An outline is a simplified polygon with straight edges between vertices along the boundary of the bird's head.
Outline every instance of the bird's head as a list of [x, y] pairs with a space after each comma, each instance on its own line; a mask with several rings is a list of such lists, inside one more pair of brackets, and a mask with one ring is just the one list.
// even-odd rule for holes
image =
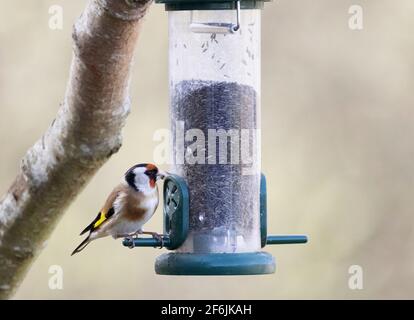
[[154, 164], [148, 163], [140, 164], [131, 167], [125, 174], [125, 180], [128, 185], [137, 191], [139, 190], [144, 192], [151, 189], [155, 188], [157, 179], [163, 179], [166, 175], [166, 173], [158, 169]]

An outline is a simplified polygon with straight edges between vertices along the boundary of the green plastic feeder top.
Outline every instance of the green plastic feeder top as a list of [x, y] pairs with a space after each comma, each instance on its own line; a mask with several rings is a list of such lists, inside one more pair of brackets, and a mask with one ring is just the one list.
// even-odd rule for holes
[[156, 3], [160, 3], [165, 4], [165, 8], [167, 11], [190, 10], [233, 10], [237, 9], [237, 2], [240, 2], [240, 9], [262, 9], [264, 2], [268, 2], [272, 0], [242, 0], [238, 1], [224, 0], [213, 0], [215, 1], [207, 0], [155, 0]]

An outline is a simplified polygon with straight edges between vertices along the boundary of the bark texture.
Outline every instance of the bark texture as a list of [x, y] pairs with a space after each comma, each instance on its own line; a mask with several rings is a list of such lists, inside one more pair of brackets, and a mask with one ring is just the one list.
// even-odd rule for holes
[[92, 176], [112, 154], [118, 151], [121, 145], [121, 131], [130, 109], [128, 90], [132, 57], [141, 22], [152, 0], [91, 0], [83, 13], [76, 23], [73, 30], [74, 52], [65, 98], [55, 119], [42, 137], [28, 151], [22, 161], [20, 171], [8, 191], [0, 201], [0, 298], [9, 298], [15, 291], [64, 211]]

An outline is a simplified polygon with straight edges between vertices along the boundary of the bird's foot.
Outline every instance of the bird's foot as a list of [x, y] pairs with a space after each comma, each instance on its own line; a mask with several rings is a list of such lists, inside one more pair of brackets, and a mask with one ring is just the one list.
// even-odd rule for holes
[[164, 236], [163, 234], [159, 234], [155, 232], [152, 232], [151, 234], [153, 238], [158, 240], [161, 243], [159, 249], [162, 249], [164, 246], [164, 240], [163, 236]]
[[136, 239], [140, 237], [138, 236], [142, 233], [137, 232], [130, 235], [130, 237], [133, 237], [131, 238]]
[[146, 234], [150, 235], [155, 239], [156, 239], [161, 243], [159, 247], [159, 249], [163, 248], [164, 246], [164, 238], [162, 238], [166, 235], [162, 234], [158, 234], [157, 232], [153, 232], [141, 231], [140, 234]]
[[127, 236], [126, 238], [125, 236], [125, 241], [126, 239], [129, 243], [128, 248], [133, 249], [135, 246], [134, 238], [135, 239], [133, 236]]
[[161, 235], [157, 233], [154, 235], [152, 236], [154, 237], [161, 243], [159, 249], [162, 249], [164, 246], [164, 239], [162, 233]]

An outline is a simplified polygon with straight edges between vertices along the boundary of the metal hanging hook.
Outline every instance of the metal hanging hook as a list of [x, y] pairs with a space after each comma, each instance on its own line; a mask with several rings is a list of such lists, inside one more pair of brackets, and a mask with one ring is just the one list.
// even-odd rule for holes
[[240, 9], [241, 11], [240, 5], [240, 1], [237, 1], [236, 4], [236, 24], [237, 25], [233, 26], [232, 31], [235, 32], [239, 30], [240, 28], [240, 22], [241, 18]]
[[193, 21], [193, 11], [191, 11], [190, 26], [190, 30], [195, 33], [213, 33], [224, 34], [237, 32], [240, 28], [241, 15], [240, 11], [241, 11], [240, 1], [236, 1], [236, 24], [230, 23], [218, 23], [212, 22], [208, 23], [196, 22]]

